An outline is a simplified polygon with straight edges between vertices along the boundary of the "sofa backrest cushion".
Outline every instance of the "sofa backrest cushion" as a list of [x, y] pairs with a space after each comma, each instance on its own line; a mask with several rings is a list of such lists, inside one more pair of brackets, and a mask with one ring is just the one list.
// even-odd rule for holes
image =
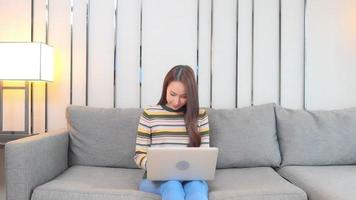
[[290, 165], [328, 165], [351, 164], [356, 164], [356, 108], [328, 111], [315, 111], [295, 110], [278, 107], [276, 107], [276, 111], [278, 135], [281, 148], [283, 166]]
[[133, 160], [139, 118], [143, 110], [141, 109], [130, 109], [108, 108], [98, 108], [79, 106], [68, 106], [66, 115], [68, 124], [68, 129], [70, 134], [69, 161], [71, 165], [107, 166], [112, 167], [137, 168]]
[[281, 160], [277, 138], [276, 131], [275, 115], [274, 110], [275, 104], [266, 104], [257, 106], [235, 109], [213, 109], [209, 110], [210, 140], [210, 146], [219, 147], [219, 152], [217, 166], [219, 168], [244, 167], [250, 167], [271, 166], [276, 167], [280, 165]]

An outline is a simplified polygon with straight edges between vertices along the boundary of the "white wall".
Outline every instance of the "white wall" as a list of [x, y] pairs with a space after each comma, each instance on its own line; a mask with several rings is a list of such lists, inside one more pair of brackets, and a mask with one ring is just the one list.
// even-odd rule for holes
[[[164, 75], [175, 64], [188, 64], [195, 70], [198, 80], [201, 107], [232, 108], [274, 102], [286, 107], [300, 109], [332, 109], [356, 106], [356, 82], [355, 77], [356, 29], [356, 2], [352, 0], [223, 0], [116, 0], [49, 0], [49, 16], [48, 37], [46, 38], [45, 0], [35, 0], [34, 11], [34, 41], [48, 41], [56, 50], [55, 81], [48, 84], [48, 126], [49, 130], [65, 127], [65, 108], [70, 104], [103, 107], [144, 107], [158, 102]], [[29, 41], [31, 26], [31, 0], [0, 0], [0, 41]], [[10, 123], [23, 117], [23, 110], [16, 109], [21, 102], [13, 100], [22, 98], [23, 94], [12, 93], [5, 95], [4, 104], [5, 128], [9, 130], [22, 128], [20, 123]], [[43, 83], [34, 83], [34, 131], [44, 131], [45, 112], [44, 101], [45, 95]], [[15, 7], [22, 12], [11, 12]]]
[[306, 37], [306, 49], [307, 53], [306, 60], [306, 104], [308, 109], [321, 109], [325, 108], [334, 109], [355, 106], [356, 102], [356, 64], [356, 11], [356, 1], [352, 0], [345, 0], [339, 1], [329, 0], [317, 1], [308, 1], [308, 4], [306, 28], [307, 32]]
[[[31, 11], [29, 2], [21, 0], [16, 0], [10, 1], [0, 0], [0, 41], [27, 41], [31, 39], [30, 34], [28, 34], [30, 29]], [[5, 101], [1, 102], [0, 103], [3, 103], [3, 130], [14, 130], [19, 131], [24, 130], [24, 108], [23, 104], [25, 92], [24, 91], [18, 90], [4, 90], [4, 93], [3, 93]], [[24, 83], [12, 82], [4, 82], [4, 86], [24, 86]], [[13, 12], [13, 10], [17, 10], [17, 12]]]

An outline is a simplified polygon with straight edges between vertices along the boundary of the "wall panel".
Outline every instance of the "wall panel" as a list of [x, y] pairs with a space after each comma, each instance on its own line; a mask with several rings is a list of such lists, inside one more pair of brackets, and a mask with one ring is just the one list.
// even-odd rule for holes
[[89, 64], [88, 73], [88, 105], [99, 107], [113, 107], [114, 95], [114, 20], [114, 0], [90, 0], [89, 17], [89, 47], [89, 56], [88, 60]]
[[211, 43], [211, 16], [212, 18], [211, 2], [212, 0], [199, 0], [199, 32], [198, 30], [199, 38], [199, 53], [198, 60], [199, 58], [198, 64], [199, 62], [198, 71], [198, 84], [199, 100], [200, 106], [205, 107], [210, 107], [210, 97], [211, 79], [210, 81], [211, 76], [210, 65]]
[[178, 1], [174, 0], [153, 0], [147, 1], [143, 0], [142, 25], [142, 106], [153, 105], [157, 103], [160, 97], [164, 77], [170, 68], [176, 65], [181, 64], [189, 65], [196, 70], [197, 30], [197, 2], [190, 0], [182, 0]]
[[54, 130], [66, 127], [65, 112], [66, 108], [69, 104], [70, 90], [70, 1], [56, 0], [51, 0], [49, 4], [49, 18], [48, 41], [49, 45], [53, 46], [55, 54], [54, 59], [55, 66], [54, 67], [54, 81], [48, 83], [48, 130]]
[[[36, 133], [45, 132], [45, 82], [32, 82], [32, 88], [33, 94], [32, 92], [33, 118], [33, 132]], [[46, 28], [47, 24], [46, 17], [46, 0], [35, 0], [34, 3], [34, 14], [33, 12], [34, 17], [33, 30], [34, 30], [33, 35], [33, 41], [46, 43]]]
[[303, 60], [304, 54], [304, 0], [283, 0], [282, 5], [281, 44], [282, 49], [281, 54], [281, 105], [285, 107], [298, 109], [302, 109], [304, 105], [304, 64]]
[[[0, 4], [0, 42], [30, 42], [31, 38], [31, 2], [27, 0], [14, 0], [8, 1], [2, 0]], [[5, 89], [3, 95], [3, 102], [0, 101], [3, 105], [3, 130], [14, 131], [24, 131], [24, 120], [25, 116], [24, 111], [24, 90], [9, 90]], [[2, 86], [18, 86], [23, 87], [25, 82], [12, 82], [4, 81]]]
[[214, 0], [214, 11], [213, 28], [213, 44], [212, 67], [212, 75], [213, 73], [212, 82], [212, 106], [216, 108], [230, 108], [235, 107], [236, 93], [236, 43], [237, 9], [236, 0], [222, 0], [218, 1]]
[[33, 26], [34, 32], [33, 36], [33, 40], [37, 42], [41, 42], [46, 43], [46, 0], [34, 0], [34, 11], [33, 15], [34, 17]]
[[121, 108], [134, 107], [139, 107], [140, 101], [140, 91], [139, 87], [140, 79], [139, 81], [140, 75], [140, 1], [124, 0], [119, 0], [117, 8], [118, 11], [117, 16], [117, 53], [116, 58], [117, 62], [116, 69], [116, 106]]
[[238, 19], [239, 17], [238, 24], [239, 28], [238, 29], [238, 87], [237, 91], [238, 95], [238, 107], [243, 107], [252, 105], [251, 104], [252, 80], [252, 19], [252, 0], [239, 0], [239, 8], [238, 12], [239, 14]]
[[255, 12], [254, 21], [254, 52], [253, 81], [253, 104], [255, 105], [272, 102], [278, 103], [279, 93], [279, 8], [278, 0], [255, 0], [254, 14]]
[[25, 0], [1, 0], [0, 7], [0, 42], [19, 41], [23, 41], [27, 42], [31, 40], [31, 1]]
[[33, 99], [32, 97], [33, 103], [33, 132], [36, 133], [44, 132], [45, 130], [45, 83], [43, 82], [34, 82], [33, 85]]
[[87, 46], [86, 42], [87, 28], [88, 0], [73, 0], [73, 10], [72, 14], [73, 18], [72, 25], [72, 75], [72, 105], [86, 105], [86, 72], [87, 74], [86, 67], [86, 54]]
[[309, 0], [307, 3], [307, 10], [306, 59], [306, 105], [307, 109], [332, 109], [343, 108], [352, 106], [356, 106], [356, 83], [355, 78], [356, 70], [355, 65], [356, 61], [355, 57], [356, 53], [356, 16], [355, 12], [356, 8], [356, 2], [352, 0], [336, 0], [313, 1]]

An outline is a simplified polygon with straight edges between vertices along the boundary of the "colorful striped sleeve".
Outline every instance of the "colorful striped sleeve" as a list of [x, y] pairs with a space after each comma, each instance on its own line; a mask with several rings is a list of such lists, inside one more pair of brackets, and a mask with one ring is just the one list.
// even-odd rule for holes
[[206, 110], [201, 110], [199, 114], [199, 132], [201, 136], [201, 147], [209, 147], [210, 145], [209, 129], [208, 114]]
[[149, 114], [148, 114], [146, 109], [145, 109], [142, 114], [139, 121], [137, 133], [136, 142], [136, 146], [134, 160], [137, 166], [143, 169], [146, 169], [147, 155], [147, 149], [151, 144], [151, 122]]

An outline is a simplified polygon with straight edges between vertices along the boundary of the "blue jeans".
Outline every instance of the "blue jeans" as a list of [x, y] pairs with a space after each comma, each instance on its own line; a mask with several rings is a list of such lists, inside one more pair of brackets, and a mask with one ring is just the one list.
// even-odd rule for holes
[[161, 196], [162, 200], [208, 200], [208, 184], [204, 181], [151, 181], [146, 179], [142, 179], [138, 188], [142, 191], [157, 194]]

